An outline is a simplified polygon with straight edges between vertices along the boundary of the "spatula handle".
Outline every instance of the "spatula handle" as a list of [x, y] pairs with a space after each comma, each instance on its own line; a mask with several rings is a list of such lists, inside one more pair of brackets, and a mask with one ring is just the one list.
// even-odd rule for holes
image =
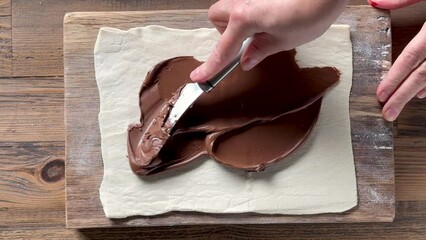
[[210, 91], [222, 80], [240, 64], [240, 60], [242, 55], [247, 47], [249, 46], [252, 41], [252, 36], [244, 41], [235, 59], [222, 70], [209, 80], [205, 82], [201, 83], [199, 83], [200, 88], [205, 92], [209, 92]]

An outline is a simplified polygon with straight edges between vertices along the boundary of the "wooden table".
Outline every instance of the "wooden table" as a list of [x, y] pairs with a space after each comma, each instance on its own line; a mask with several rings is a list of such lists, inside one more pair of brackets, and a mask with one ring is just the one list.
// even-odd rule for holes
[[[88, 1], [78, 0], [0, 0], [0, 238], [9, 239], [67, 239], [71, 238], [102, 239], [116, 239], [122, 237], [170, 239], [180, 238], [245, 239], [249, 237], [260, 239], [267, 238], [318, 238], [322, 239], [339, 238], [376, 239], [380, 237], [386, 239], [418, 238], [425, 239], [426, 232], [426, 100], [414, 100], [406, 108], [396, 124], [395, 139], [395, 160], [397, 208], [395, 222], [376, 224], [327, 224], [277, 225], [222, 225], [115, 229], [69, 230], [65, 228], [64, 160], [63, 86], [62, 40], [62, 20], [64, 13], [73, 11], [144, 10], [207, 8], [213, 1], [182, 0], [178, 1], [116, 0], [105, 1], [99, 0]], [[426, 19], [426, 1], [416, 6], [393, 12], [393, 56], [397, 56], [408, 42], [418, 31]], [[365, 1], [352, 1], [359, 4]]]

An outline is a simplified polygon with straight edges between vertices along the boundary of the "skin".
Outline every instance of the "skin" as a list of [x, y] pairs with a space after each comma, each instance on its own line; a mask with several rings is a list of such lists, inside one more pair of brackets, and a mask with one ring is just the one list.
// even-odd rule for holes
[[[280, 51], [289, 50], [313, 40], [322, 35], [342, 12], [348, 0], [297, 0], [268, 0], [267, 4], [261, 0], [220, 0], [209, 8], [209, 18], [216, 28], [222, 35], [207, 61], [191, 73], [191, 79], [196, 82], [206, 81], [212, 77], [235, 58], [243, 41], [249, 37], [253, 37], [253, 41], [241, 57], [241, 65], [244, 70], [249, 70], [256, 65], [266, 57]], [[408, 44], [378, 87], [377, 92], [378, 101], [385, 103], [382, 112], [385, 119], [389, 121], [394, 121], [408, 102], [414, 97], [422, 98], [426, 97], [426, 22], [418, 35]], [[371, 5], [377, 8], [390, 9], [396, 9], [413, 4], [422, 0], [367, 0]]]
[[309, 42], [322, 35], [342, 12], [348, 0], [300, 0], [296, 1], [292, 0], [270, 0], [266, 1], [258, 0], [220, 0], [209, 8], [209, 18], [219, 32], [222, 34], [215, 48], [205, 63], [193, 71], [190, 76], [193, 81], [202, 82], [207, 80], [212, 77], [234, 59], [238, 52], [243, 41], [247, 38], [253, 36], [253, 40], [241, 57], [241, 62], [243, 70], [248, 70], [256, 65], [266, 57], [277, 52], [292, 49], [302, 44]]
[[[420, 31], [409, 43], [398, 57], [391, 68], [378, 87], [376, 92], [378, 100], [384, 103], [382, 111], [383, 117], [389, 121], [394, 121], [399, 115], [406, 104], [414, 97], [422, 98], [426, 98], [426, 22]], [[420, 2], [419, 0], [369, 0], [370, 4], [375, 7], [385, 9], [396, 9]]]

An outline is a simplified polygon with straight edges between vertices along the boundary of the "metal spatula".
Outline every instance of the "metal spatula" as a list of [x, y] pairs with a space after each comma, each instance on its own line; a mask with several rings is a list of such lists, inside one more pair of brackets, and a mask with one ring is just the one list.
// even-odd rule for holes
[[201, 83], [192, 83], [186, 84], [184, 88], [181, 90], [181, 94], [171, 110], [171, 111], [166, 122], [170, 123], [174, 126], [188, 108], [192, 107], [191, 106], [199, 96], [204, 93], [208, 93], [231, 72], [239, 65], [241, 57], [244, 51], [251, 42], [253, 38], [249, 38], [244, 41], [240, 50], [236, 58], [221, 71], [208, 81]]
[[143, 154], [147, 159], [142, 160], [146, 164], [156, 157], [164, 144], [170, 136], [171, 131], [181, 117], [203, 93], [208, 93], [222, 80], [239, 65], [241, 57], [244, 51], [251, 42], [253, 38], [249, 38], [244, 41], [240, 50], [235, 59], [211, 79], [202, 83], [187, 83], [182, 89], [178, 98], [174, 104], [167, 118], [161, 127], [161, 131], [158, 131], [158, 125], [153, 124], [148, 127], [143, 138], [142, 137], [144, 143], [150, 146], [145, 148], [150, 152]]

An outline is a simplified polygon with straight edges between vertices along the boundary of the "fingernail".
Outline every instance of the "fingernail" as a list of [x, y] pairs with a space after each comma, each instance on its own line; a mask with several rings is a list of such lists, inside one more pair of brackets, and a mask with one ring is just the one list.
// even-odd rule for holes
[[422, 90], [424, 91], [419, 92], [417, 95], [418, 98], [422, 99], [426, 97], [426, 90]]
[[257, 63], [254, 59], [248, 58], [244, 60], [243, 60], [242, 64], [242, 68], [244, 71], [248, 71], [252, 69]]
[[396, 110], [392, 108], [389, 108], [389, 109], [385, 111], [384, 116], [384, 118], [388, 121], [392, 122], [393, 121], [397, 118], [398, 114]]
[[374, 1], [371, 1], [371, 6], [376, 7], [379, 5]]
[[197, 68], [191, 72], [190, 75], [191, 80], [195, 82], [199, 81], [199, 74], [200, 76], [199, 71], [200, 71], [199, 68]]
[[378, 97], [378, 100], [381, 102], [385, 102], [387, 100], [388, 96], [387, 92], [384, 90], [382, 91], [381, 91]]

